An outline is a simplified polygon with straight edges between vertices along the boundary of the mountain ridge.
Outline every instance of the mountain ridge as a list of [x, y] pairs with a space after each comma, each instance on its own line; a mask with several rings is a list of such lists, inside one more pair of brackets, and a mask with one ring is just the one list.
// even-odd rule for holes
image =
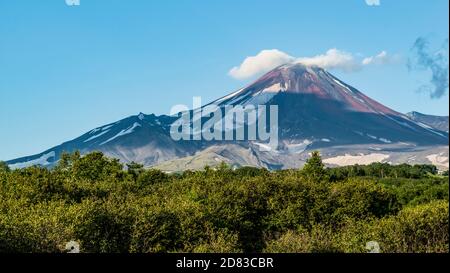
[[[50, 167], [56, 163], [63, 152], [72, 152], [78, 150], [83, 154], [92, 151], [100, 151], [111, 157], [117, 158], [126, 163], [133, 161], [149, 166], [158, 166], [168, 162], [205, 153], [223, 151], [222, 147], [229, 147], [232, 152], [223, 157], [233, 162], [233, 157], [241, 165], [247, 161], [248, 165], [255, 165], [268, 168], [278, 168], [295, 167], [288, 161], [293, 160], [300, 166], [310, 150], [319, 149], [327, 156], [338, 156], [338, 153], [328, 151], [338, 151], [345, 154], [345, 149], [337, 149], [333, 147], [349, 147], [347, 153], [370, 153], [374, 148], [384, 150], [388, 153], [414, 153], [424, 147], [442, 147], [448, 145], [448, 132], [443, 132], [421, 122], [415, 121], [409, 116], [395, 111], [368, 97], [360, 91], [337, 78], [324, 69], [296, 64], [280, 66], [269, 72], [248, 86], [205, 105], [217, 104], [221, 108], [227, 105], [279, 105], [279, 145], [266, 153], [262, 153], [257, 149], [267, 144], [249, 140], [229, 142], [219, 141], [176, 141], [171, 138], [170, 127], [177, 120], [177, 116], [138, 114], [94, 129], [74, 139], [35, 155], [7, 161], [11, 168], [19, 168], [31, 165], [39, 165]], [[432, 162], [424, 155], [416, 162]], [[245, 150], [250, 151], [249, 156], [243, 156]], [[251, 154], [259, 158], [255, 161]], [[238, 145], [238, 147], [225, 145]]]
[[446, 132], [449, 132], [449, 116], [441, 116], [424, 114], [416, 111], [413, 111], [406, 114], [409, 117], [413, 120], [419, 122], [421, 122], [436, 129]]

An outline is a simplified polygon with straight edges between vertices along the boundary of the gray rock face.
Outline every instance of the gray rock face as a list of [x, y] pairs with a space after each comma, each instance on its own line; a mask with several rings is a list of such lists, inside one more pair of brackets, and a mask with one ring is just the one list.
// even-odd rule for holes
[[448, 133], [449, 131], [449, 117], [447, 116], [440, 116], [428, 115], [413, 111], [414, 112], [407, 113], [407, 116], [411, 118], [413, 120], [417, 122], [420, 122], [429, 126], [435, 129], [437, 129]]

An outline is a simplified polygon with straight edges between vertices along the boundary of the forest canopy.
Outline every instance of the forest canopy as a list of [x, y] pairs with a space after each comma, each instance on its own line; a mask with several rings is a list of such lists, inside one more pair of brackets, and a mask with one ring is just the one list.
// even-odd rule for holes
[[51, 169], [38, 167], [10, 170], [6, 164], [0, 164], [0, 252], [22, 252], [26, 253], [65, 252], [67, 243], [74, 241], [80, 245], [81, 252], [89, 253], [222, 252], [367, 252], [367, 243], [375, 240], [383, 252], [448, 252], [448, 209], [449, 183], [448, 176], [438, 175], [436, 167], [429, 165], [392, 165], [379, 163], [366, 166], [353, 166], [337, 168], [325, 168], [318, 153], [314, 153], [302, 169], [272, 171], [250, 167], [232, 168], [223, 163], [217, 168], [207, 167], [203, 170], [169, 174], [134, 163], [123, 165], [117, 160], [108, 158], [98, 151], [82, 156], [77, 152], [63, 155], [57, 166]]

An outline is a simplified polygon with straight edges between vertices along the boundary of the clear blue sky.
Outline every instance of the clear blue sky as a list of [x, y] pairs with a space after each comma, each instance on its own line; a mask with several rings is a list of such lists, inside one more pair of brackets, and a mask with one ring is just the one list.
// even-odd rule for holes
[[[334, 48], [365, 56], [372, 56], [383, 50], [407, 59], [414, 41], [421, 36], [428, 37], [438, 45], [448, 37], [448, 0], [381, 0], [380, 6], [368, 6], [364, 0], [331, 1], [267, 0], [82, 0], [79, 7], [68, 7], [63, 0], [0, 0], [0, 161], [36, 153], [74, 138], [91, 129], [140, 112], [162, 114], [167, 114], [173, 104], [192, 104], [192, 96], [202, 96], [205, 103], [246, 85], [249, 81], [232, 79], [227, 72], [242, 62], [245, 57], [255, 55], [263, 49], [277, 49], [294, 56], [313, 56]], [[384, 104], [401, 112], [415, 110], [426, 113], [448, 115], [448, 94], [440, 99], [430, 99], [429, 95], [414, 91], [431, 77], [429, 71], [409, 72], [403, 62], [389, 65], [371, 67], [356, 73], [334, 72], [338, 77]]]

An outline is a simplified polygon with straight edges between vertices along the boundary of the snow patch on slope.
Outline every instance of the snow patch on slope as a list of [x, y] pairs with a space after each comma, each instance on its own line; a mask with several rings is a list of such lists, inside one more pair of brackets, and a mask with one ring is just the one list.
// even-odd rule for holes
[[330, 78], [333, 80], [333, 81], [344, 89], [344, 92], [349, 93], [347, 94], [353, 93], [349, 88], [338, 80], [333, 77]]
[[281, 91], [285, 91], [286, 90], [285, 88], [281, 86], [281, 83], [277, 83], [269, 87], [262, 90], [261, 93], [277, 93]]
[[95, 139], [96, 139], [101, 136], [109, 132], [111, 130], [108, 130], [104, 131], [98, 134], [91, 137], [84, 141], [84, 143], [86, 143]]
[[220, 103], [237, 95], [245, 89], [243, 88], [241, 89], [240, 89], [237, 91], [224, 97], [217, 100], [213, 102], [215, 104]]
[[369, 138], [380, 141], [381, 142], [389, 144], [393, 142], [392, 141], [386, 138], [374, 136], [375, 135], [366, 134]]
[[119, 137], [133, 133], [134, 131], [137, 127], [141, 127], [142, 125], [136, 122], [132, 125], [132, 126], [124, 130], [123, 130], [116, 135], [109, 139], [104, 142], [101, 143], [100, 146], [112, 141], [118, 138]]
[[263, 105], [269, 102], [277, 93], [273, 92], [267, 92], [261, 91], [263, 92], [260, 92], [255, 95], [246, 102], [245, 101], [245, 105], [252, 105], [256, 106], [259, 105]]
[[108, 130], [114, 126], [114, 124], [110, 125], [108, 125], [100, 129], [103, 131]]
[[393, 142], [392, 141], [388, 139], [384, 138], [379, 138], [379, 141], [389, 144]]
[[313, 143], [311, 140], [309, 140], [307, 139], [300, 143], [295, 143], [285, 144], [285, 145], [287, 148], [289, 153], [297, 153], [295, 154], [301, 153], [305, 151], [309, 145]]
[[9, 166], [12, 170], [17, 169], [25, 168], [36, 165], [47, 166], [51, 164], [52, 163], [48, 162], [48, 159], [53, 158], [55, 158], [56, 154], [54, 151], [51, 151], [50, 153], [44, 154], [39, 158], [25, 162], [17, 163], [9, 165]]
[[271, 152], [273, 151], [272, 147], [269, 146], [269, 145], [261, 143], [255, 142], [253, 143], [258, 146], [260, 150], [260, 151]]
[[92, 130], [89, 132], [89, 134], [93, 134], [101, 130], [101, 128], [97, 128]]

